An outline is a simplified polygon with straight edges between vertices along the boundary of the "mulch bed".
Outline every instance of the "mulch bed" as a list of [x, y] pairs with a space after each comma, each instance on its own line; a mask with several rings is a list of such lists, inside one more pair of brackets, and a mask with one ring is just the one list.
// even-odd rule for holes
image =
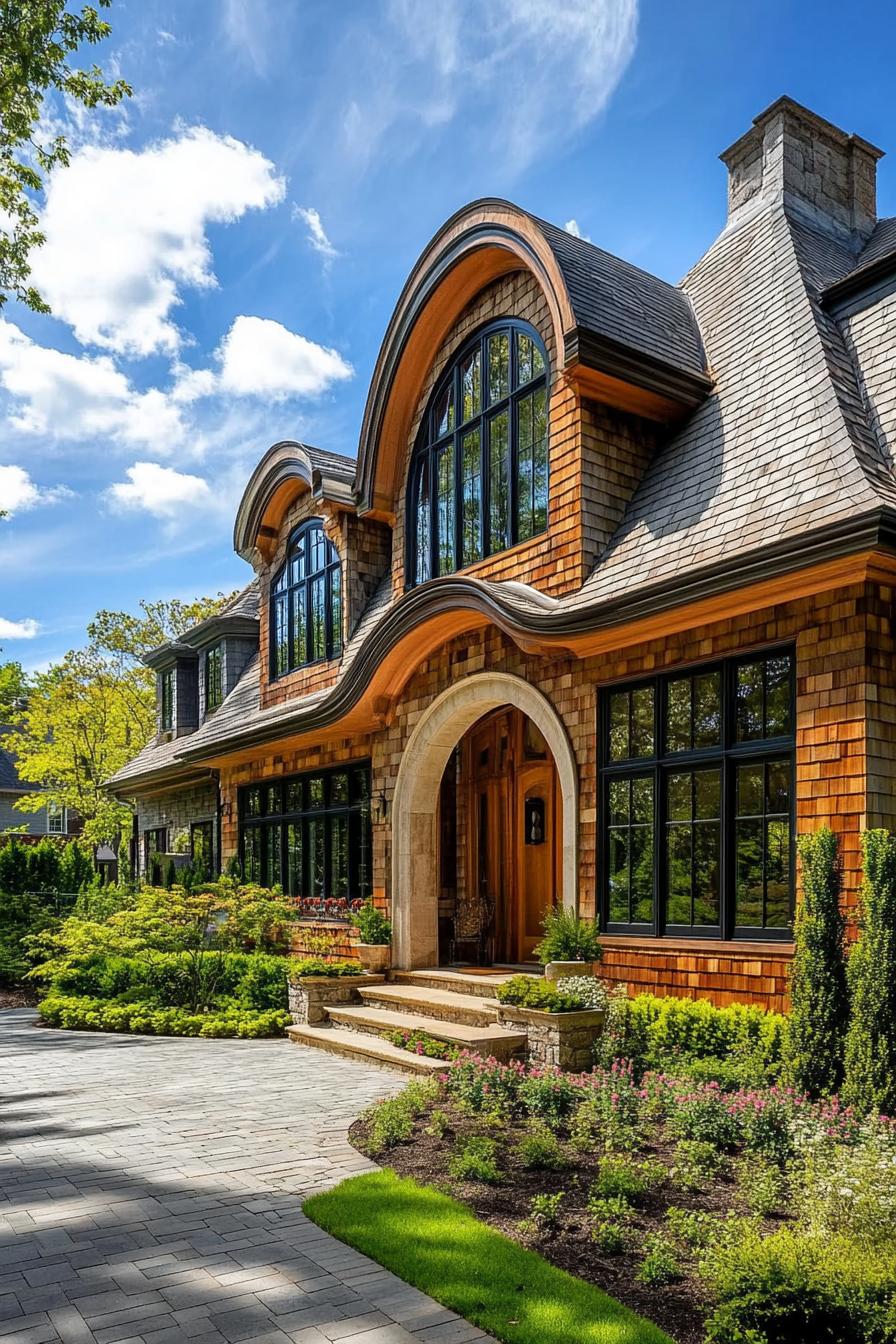
[[[584, 1154], [564, 1144], [570, 1167], [560, 1172], [526, 1170], [515, 1156], [515, 1143], [527, 1132], [525, 1124], [511, 1123], [497, 1131], [484, 1124], [482, 1117], [457, 1110], [444, 1096], [437, 1105], [450, 1116], [451, 1132], [443, 1138], [427, 1133], [428, 1117], [423, 1115], [416, 1123], [411, 1140], [376, 1155], [376, 1161], [400, 1174], [437, 1188], [467, 1204], [486, 1223], [545, 1257], [549, 1262], [596, 1285], [667, 1332], [679, 1344], [702, 1344], [707, 1307], [701, 1283], [692, 1270], [679, 1280], [661, 1287], [644, 1285], [636, 1279], [644, 1237], [651, 1232], [669, 1233], [664, 1213], [671, 1206], [723, 1214], [729, 1210], [747, 1212], [731, 1176], [712, 1179], [700, 1193], [687, 1192], [670, 1179], [647, 1194], [631, 1221], [631, 1249], [605, 1256], [591, 1240], [591, 1219], [587, 1207], [588, 1192], [596, 1176], [601, 1152]], [[448, 1180], [446, 1167], [459, 1139], [473, 1135], [487, 1135], [497, 1140], [503, 1179], [498, 1185]], [[535, 1194], [553, 1194], [564, 1191], [559, 1228], [555, 1232], [530, 1233], [519, 1228]], [[672, 1146], [658, 1127], [651, 1141], [636, 1153], [637, 1159], [657, 1159], [672, 1166]], [[351, 1141], [365, 1152], [368, 1128], [362, 1118], [350, 1130]]]
[[39, 1000], [39, 995], [33, 989], [0, 989], [0, 1009], [35, 1007]]

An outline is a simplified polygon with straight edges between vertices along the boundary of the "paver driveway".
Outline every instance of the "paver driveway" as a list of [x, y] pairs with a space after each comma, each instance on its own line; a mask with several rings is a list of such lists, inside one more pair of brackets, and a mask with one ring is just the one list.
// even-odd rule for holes
[[402, 1078], [279, 1041], [252, 1042], [124, 1037], [36, 1029], [29, 1010], [0, 1010], [0, 1343], [145, 1341], [149, 1344], [254, 1340], [283, 1344], [461, 1344], [487, 1336], [372, 1262], [326, 1235], [302, 1216], [298, 1198], [370, 1165], [345, 1140], [349, 1123], [367, 1103], [401, 1088]]

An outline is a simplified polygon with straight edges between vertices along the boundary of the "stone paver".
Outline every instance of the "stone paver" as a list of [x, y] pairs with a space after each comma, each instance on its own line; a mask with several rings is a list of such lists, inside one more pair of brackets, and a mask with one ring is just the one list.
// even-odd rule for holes
[[465, 1344], [488, 1337], [373, 1262], [323, 1233], [301, 1213], [300, 1198], [370, 1166], [346, 1141], [347, 1126], [365, 1105], [402, 1087], [403, 1078], [282, 1041], [250, 1042], [127, 1037], [37, 1029], [30, 1010], [0, 1010], [0, 1344], [164, 1344], [192, 1340], [199, 1344]]

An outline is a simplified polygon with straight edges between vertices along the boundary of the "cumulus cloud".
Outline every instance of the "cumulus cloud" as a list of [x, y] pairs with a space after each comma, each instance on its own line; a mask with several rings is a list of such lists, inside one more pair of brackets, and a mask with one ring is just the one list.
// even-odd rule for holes
[[293, 209], [293, 217], [305, 224], [307, 229], [306, 238], [311, 247], [326, 259], [331, 260], [339, 255], [329, 238], [323, 226], [319, 212], [312, 207], [302, 207], [295, 205]]
[[78, 356], [38, 345], [13, 324], [0, 319], [0, 384], [12, 399], [7, 418], [12, 427], [27, 434], [72, 441], [111, 436], [130, 446], [150, 444], [170, 448], [182, 440], [186, 432], [179, 408], [167, 394], [155, 388], [139, 392], [108, 356]]
[[39, 487], [32, 479], [28, 471], [20, 466], [11, 464], [5, 465], [0, 464], [0, 512], [5, 513], [8, 519], [15, 514], [41, 505], [54, 503], [63, 498], [71, 497], [73, 492], [65, 486]]
[[167, 521], [175, 520], [186, 511], [209, 502], [211, 494], [208, 484], [203, 478], [154, 463], [155, 462], [136, 462], [126, 470], [127, 481], [112, 484], [105, 493], [108, 502], [115, 508], [132, 511], [144, 511]]
[[209, 224], [234, 222], [251, 209], [264, 209], [282, 200], [286, 185], [267, 158], [243, 142], [196, 125], [137, 151], [115, 146], [83, 146], [74, 154], [69, 167], [50, 176], [41, 223], [47, 242], [32, 255], [33, 280], [56, 314], [72, 326], [79, 341], [135, 357], [158, 352], [176, 353], [184, 340], [173, 319], [181, 287], [208, 288], [217, 285], [206, 230]]
[[21, 639], [32, 639], [40, 632], [40, 625], [36, 620], [29, 618], [17, 621], [10, 620], [0, 617], [0, 639], [12, 640]]
[[322, 346], [270, 319], [240, 315], [235, 320], [216, 351], [217, 370], [205, 369], [194, 370], [182, 365], [177, 367], [177, 380], [172, 395], [176, 401], [188, 402], [216, 394], [238, 397], [259, 397], [279, 401], [293, 397], [312, 398], [320, 395], [334, 384], [353, 377], [353, 367], [334, 349]]

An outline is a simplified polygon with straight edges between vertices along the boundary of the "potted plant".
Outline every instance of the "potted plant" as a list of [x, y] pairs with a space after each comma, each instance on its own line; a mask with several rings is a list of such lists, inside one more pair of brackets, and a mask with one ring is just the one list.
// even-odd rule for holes
[[542, 922], [543, 937], [534, 952], [545, 969], [545, 977], [550, 980], [593, 974], [594, 965], [602, 959], [602, 950], [595, 921], [581, 917], [575, 912], [563, 906], [555, 906], [548, 910]]
[[373, 899], [368, 899], [357, 914], [356, 923], [359, 935], [358, 953], [361, 964], [365, 971], [373, 973], [382, 973], [389, 967], [390, 959], [392, 930], [390, 922], [374, 904]]

